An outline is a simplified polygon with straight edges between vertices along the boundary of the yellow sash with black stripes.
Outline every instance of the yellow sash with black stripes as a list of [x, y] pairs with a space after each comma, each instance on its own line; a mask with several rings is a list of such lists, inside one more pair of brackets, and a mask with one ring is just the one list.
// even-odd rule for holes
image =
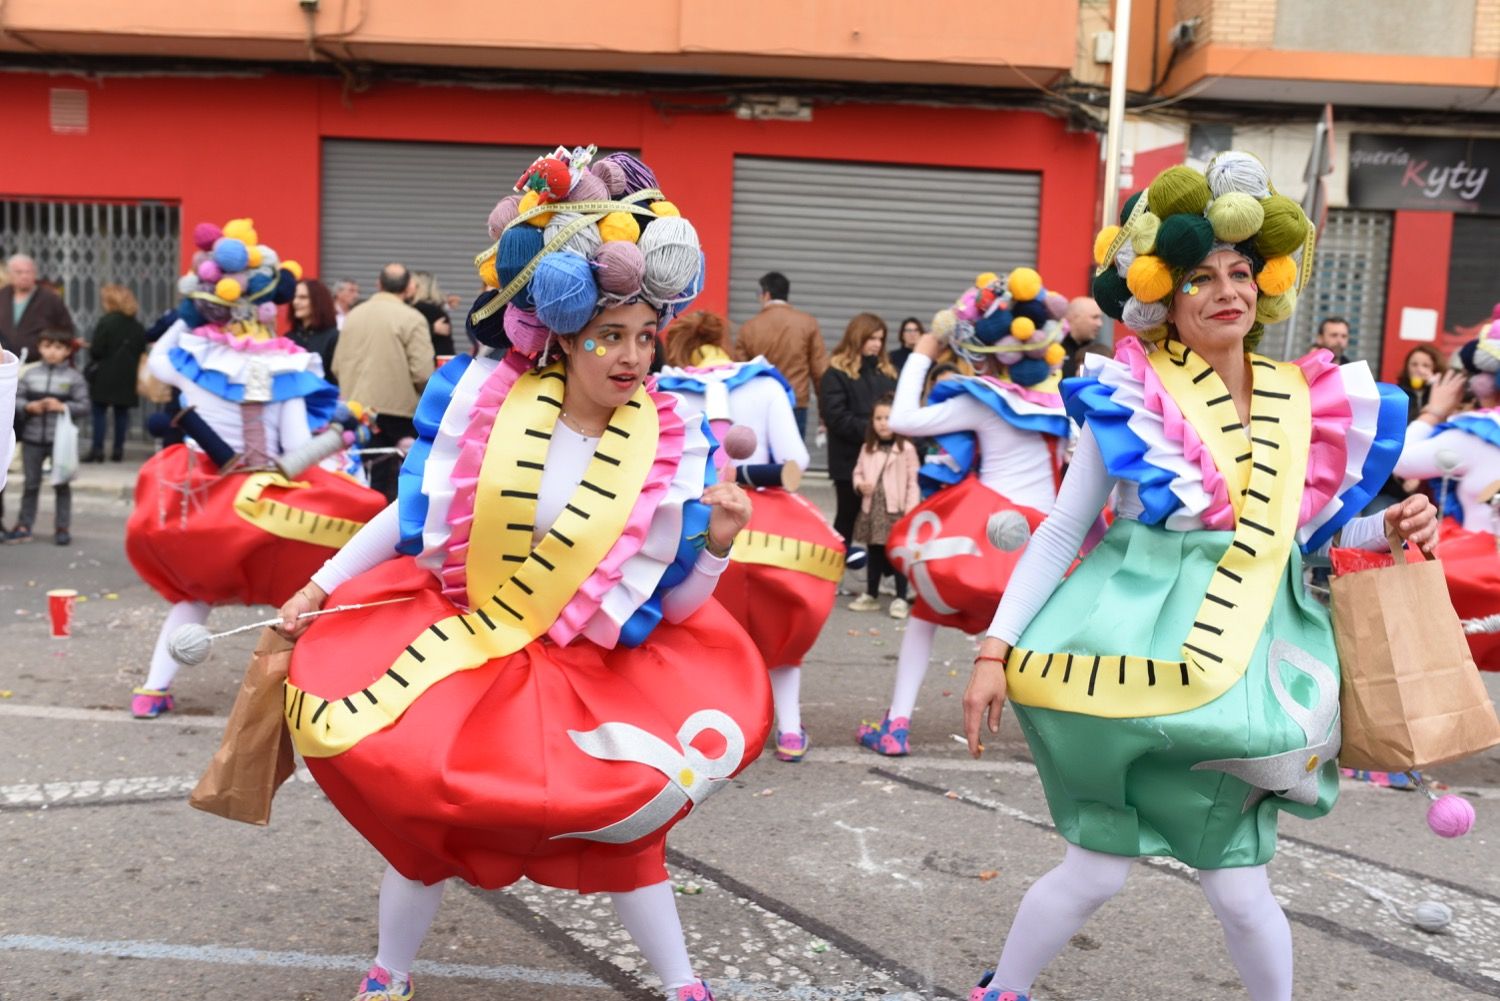
[[233, 502], [233, 510], [243, 520], [276, 537], [336, 549], [342, 548], [362, 526], [362, 522], [321, 514], [297, 507], [285, 498], [276, 501], [262, 496], [266, 488], [274, 486], [291, 490], [309, 488], [309, 482], [288, 480], [278, 472], [262, 471], [244, 475]]
[[1297, 365], [1249, 355], [1253, 383], [1248, 440], [1231, 396], [1216, 372], [1201, 357], [1177, 341], [1168, 341], [1148, 359], [1165, 388], [1204, 443], [1224, 480], [1237, 521], [1233, 536], [1183, 642], [1180, 660], [1157, 660], [1126, 655], [1098, 655], [1013, 649], [1007, 666], [1008, 694], [1019, 704], [1114, 718], [1135, 718], [1180, 713], [1205, 705], [1233, 686], [1244, 673], [1269, 615], [1296, 537], [1311, 434], [1310, 398], [1305, 378]]

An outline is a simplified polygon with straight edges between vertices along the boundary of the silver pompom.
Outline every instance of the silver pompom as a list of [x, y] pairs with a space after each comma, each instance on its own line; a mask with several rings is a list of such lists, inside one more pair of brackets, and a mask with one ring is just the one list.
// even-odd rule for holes
[[203, 663], [208, 657], [212, 648], [212, 636], [208, 629], [200, 624], [189, 623], [178, 628], [170, 635], [168, 643], [169, 653], [175, 661], [184, 666], [193, 666]]

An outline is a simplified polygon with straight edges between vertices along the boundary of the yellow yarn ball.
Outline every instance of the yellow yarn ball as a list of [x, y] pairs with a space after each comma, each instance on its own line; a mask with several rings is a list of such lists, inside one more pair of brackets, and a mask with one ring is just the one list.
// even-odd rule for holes
[[496, 268], [496, 256], [492, 256], [486, 258], [480, 265], [478, 269], [478, 274], [484, 286], [488, 288], [499, 289], [503, 286], [499, 280]]
[[1175, 281], [1170, 268], [1158, 257], [1147, 255], [1137, 257], [1130, 265], [1126, 278], [1127, 285], [1133, 295], [1143, 303], [1157, 302], [1172, 294]]
[[258, 237], [254, 228], [253, 219], [247, 217], [234, 219], [225, 224], [222, 231], [224, 237], [238, 239], [249, 245], [254, 245], [259, 243]]
[[248, 248], [248, 267], [255, 268], [260, 266], [263, 260], [263, 255], [258, 245], [250, 245]]
[[1266, 262], [1265, 266], [1257, 277], [1257, 282], [1262, 293], [1268, 296], [1279, 296], [1293, 288], [1297, 277], [1297, 270], [1295, 262], [1290, 256], [1273, 257]]
[[299, 262], [295, 260], [286, 260], [281, 262], [280, 267], [292, 273], [294, 277], [297, 281], [301, 281], [303, 277], [303, 269]]
[[621, 241], [634, 243], [638, 241], [641, 228], [631, 212], [617, 211], [607, 214], [598, 222], [597, 227], [603, 242]]
[[1104, 228], [1096, 237], [1093, 248], [1093, 257], [1097, 267], [1105, 267], [1109, 248], [1120, 231], [1120, 226], [1112, 225]]
[[239, 283], [233, 279], [225, 277], [218, 280], [214, 290], [216, 297], [229, 302], [237, 301], [241, 295], [241, 289]]
[[1131, 246], [1138, 255], [1149, 254], [1153, 252], [1161, 223], [1161, 218], [1153, 213], [1145, 212], [1140, 215], [1132, 226]]
[[[523, 196], [517, 207], [518, 214], [522, 214], [540, 205], [540, 196], [536, 190], [528, 190]], [[555, 213], [551, 212], [543, 212], [527, 219], [525, 222], [542, 229], [550, 223]]]
[[1043, 357], [1049, 366], [1056, 367], [1062, 364], [1067, 354], [1066, 350], [1061, 343], [1052, 343], [1046, 350]]
[[1246, 240], [1258, 233], [1264, 221], [1264, 208], [1256, 198], [1242, 192], [1230, 192], [1216, 198], [1207, 209], [1206, 215], [1213, 228], [1215, 236], [1220, 241], [1233, 244]]
[[1263, 324], [1270, 324], [1279, 322], [1288, 318], [1292, 314], [1297, 298], [1297, 293], [1291, 289], [1279, 295], [1260, 297], [1257, 303], [1256, 314], [1256, 320]]
[[1038, 272], [1031, 268], [1023, 267], [1012, 270], [1007, 279], [1007, 287], [1013, 298], [1017, 301], [1028, 301], [1034, 299], [1040, 292], [1042, 288], [1042, 279]]
[[1030, 340], [1036, 333], [1036, 325], [1029, 317], [1019, 316], [1012, 320], [1009, 332], [1016, 340], [1025, 342]]
[[650, 208], [655, 215], [659, 217], [681, 217], [680, 210], [670, 201], [662, 200], [650, 203]]
[[982, 289], [987, 287], [999, 281], [997, 274], [993, 272], [986, 272], [979, 275], [975, 278], [975, 286]]

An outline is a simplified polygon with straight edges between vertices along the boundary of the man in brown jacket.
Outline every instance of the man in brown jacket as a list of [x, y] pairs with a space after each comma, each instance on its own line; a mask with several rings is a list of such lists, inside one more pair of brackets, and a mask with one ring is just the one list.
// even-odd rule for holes
[[805, 435], [810, 386], [820, 381], [829, 364], [828, 354], [816, 319], [808, 313], [793, 308], [787, 301], [790, 281], [779, 272], [769, 272], [759, 280], [761, 311], [741, 325], [736, 338], [735, 351], [739, 360], [746, 361], [763, 354], [790, 383], [795, 393], [794, 413], [799, 430]]
[[11, 283], [0, 291], [0, 347], [19, 356], [24, 348], [32, 362], [38, 358], [38, 335], [45, 330], [59, 330], [74, 334], [75, 325], [63, 300], [52, 290], [38, 284], [36, 263], [26, 254], [15, 254], [6, 261]]
[[[434, 354], [426, 320], [404, 300], [410, 283], [410, 273], [404, 265], [392, 262], [381, 271], [378, 292], [348, 312], [334, 353], [333, 368], [343, 397], [376, 410], [379, 432], [372, 437], [376, 445], [391, 447], [416, 436], [412, 419], [421, 393], [434, 370]], [[372, 487], [394, 501], [400, 463], [398, 457], [382, 456], [372, 463], [369, 472]]]

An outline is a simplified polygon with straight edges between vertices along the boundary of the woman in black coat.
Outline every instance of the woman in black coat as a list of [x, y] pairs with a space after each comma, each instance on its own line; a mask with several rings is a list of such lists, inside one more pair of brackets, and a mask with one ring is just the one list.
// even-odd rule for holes
[[113, 410], [114, 420], [111, 461], [122, 461], [131, 408], [138, 404], [137, 385], [139, 363], [146, 350], [145, 331], [137, 317], [139, 307], [132, 292], [120, 284], [106, 284], [101, 289], [101, 303], [104, 313], [93, 328], [89, 343], [90, 358], [85, 370], [91, 402], [93, 431], [90, 451], [83, 461], [97, 463], [105, 461], [104, 444], [109, 413]]
[[323, 377], [332, 384], [338, 384], [332, 373], [332, 362], [339, 335], [335, 306], [331, 293], [323, 283], [316, 279], [305, 279], [297, 284], [291, 306], [291, 328], [287, 337], [305, 350], [319, 354], [323, 367]]
[[864, 549], [852, 546], [852, 535], [861, 501], [853, 485], [853, 471], [864, 443], [875, 402], [895, 390], [897, 373], [885, 351], [887, 329], [883, 319], [871, 313], [861, 313], [851, 319], [841, 342], [830, 358], [830, 365], [820, 382], [818, 396], [821, 420], [826, 429], [830, 480], [834, 483], [837, 505], [833, 528], [842, 536], [850, 552], [845, 564], [855, 570], [864, 563]]

